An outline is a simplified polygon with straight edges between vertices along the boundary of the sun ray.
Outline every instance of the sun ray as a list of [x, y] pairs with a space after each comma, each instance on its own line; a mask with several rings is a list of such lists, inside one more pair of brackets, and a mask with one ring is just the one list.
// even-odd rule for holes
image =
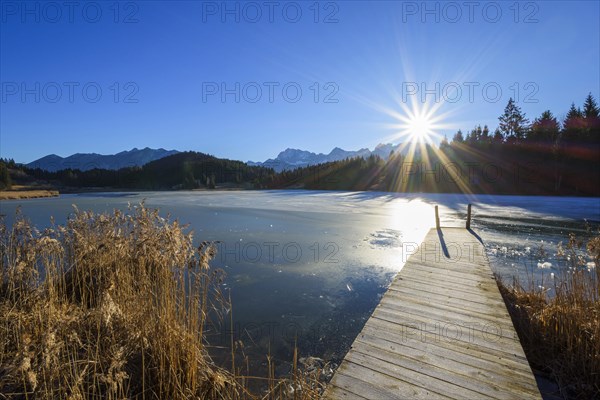
[[[397, 154], [402, 155], [402, 162], [397, 171], [392, 184], [393, 190], [401, 192], [410, 191], [410, 180], [421, 169], [428, 171], [441, 171], [453, 162], [437, 146], [443, 136], [442, 132], [452, 128], [445, 121], [449, 113], [439, 113], [440, 104], [419, 103], [413, 101], [409, 104], [398, 102], [399, 110], [394, 110], [383, 107], [378, 107], [382, 111], [393, 118], [394, 122], [386, 125], [395, 132], [388, 138], [399, 144]], [[460, 191], [468, 195], [472, 195], [472, 191], [463, 180], [458, 177], [455, 181]], [[441, 165], [431, 165], [435, 163]]]
[[432, 106], [428, 104], [421, 105], [413, 103], [412, 107], [408, 108], [405, 104], [400, 104], [402, 112], [390, 110], [386, 110], [386, 113], [395, 119], [394, 123], [389, 125], [394, 131], [393, 139], [403, 142], [407, 140], [410, 142], [431, 143], [441, 138], [441, 130], [448, 127], [443, 122], [444, 115], [437, 115], [435, 111], [439, 108], [437, 104]]

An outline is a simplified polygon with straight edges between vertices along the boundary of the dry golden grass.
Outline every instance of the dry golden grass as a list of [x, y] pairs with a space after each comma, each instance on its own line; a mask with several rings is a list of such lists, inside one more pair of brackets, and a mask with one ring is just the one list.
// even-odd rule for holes
[[[528, 359], [533, 367], [550, 375], [558, 384], [564, 398], [589, 399], [600, 399], [600, 236], [588, 241], [586, 248], [589, 258], [594, 260], [596, 267], [592, 269], [587, 268], [587, 259], [582, 254], [583, 244], [572, 234], [565, 250], [560, 245], [559, 254], [567, 260], [569, 268], [561, 277], [550, 277], [551, 283], [539, 285], [531, 278], [526, 287], [515, 279], [512, 285], [508, 285], [498, 280], [500, 290], [505, 300]], [[550, 297], [543, 286], [550, 286], [554, 288], [554, 295]]]
[[0, 191], [0, 200], [30, 199], [32, 198], [55, 197], [59, 195], [59, 192], [55, 190], [6, 190], [4, 191]]
[[294, 375], [285, 381], [271, 376], [264, 378], [269, 390], [258, 397], [247, 390], [248, 377], [217, 367], [211, 362], [204, 339], [204, 331], [209, 315], [222, 310], [223, 299], [218, 289], [222, 276], [209, 268], [209, 262], [216, 252], [211, 243], [203, 243], [198, 249], [193, 246], [192, 236], [180, 224], [161, 218], [156, 210], [149, 210], [142, 204], [125, 213], [99, 214], [77, 210], [64, 226], [54, 226], [40, 233], [19, 214], [11, 228], [0, 222], [0, 398], [23, 399], [114, 399], [131, 398], [166, 399], [311, 398], [317, 398], [321, 388], [317, 381], [294, 368]]

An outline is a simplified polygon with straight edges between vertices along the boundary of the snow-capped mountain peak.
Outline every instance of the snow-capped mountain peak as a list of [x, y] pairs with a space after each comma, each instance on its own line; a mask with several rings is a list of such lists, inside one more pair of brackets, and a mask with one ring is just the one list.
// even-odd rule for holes
[[255, 165], [268, 167], [273, 169], [278, 172], [285, 170], [290, 170], [302, 167], [330, 162], [343, 160], [349, 158], [359, 157], [368, 158], [371, 154], [376, 155], [384, 159], [388, 158], [391, 152], [396, 150], [401, 145], [387, 144], [378, 144], [372, 152], [367, 148], [362, 148], [356, 151], [348, 151], [336, 146], [328, 154], [316, 153], [304, 150], [288, 148], [280, 153], [275, 159], [269, 159], [263, 162], [255, 162], [249, 161], [247, 165]]

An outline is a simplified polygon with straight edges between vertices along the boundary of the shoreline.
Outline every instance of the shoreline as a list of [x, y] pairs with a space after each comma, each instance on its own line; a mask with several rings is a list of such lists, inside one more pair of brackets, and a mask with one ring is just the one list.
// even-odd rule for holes
[[[27, 192], [52, 192], [57, 193], [53, 196], [39, 196], [42, 197], [53, 197], [59, 194], [78, 194], [126, 192], [189, 192], [242, 191], [298, 191], [321, 192], [354, 192], [381, 193], [401, 195], [464, 195], [467, 193], [453, 192], [427, 192], [407, 191], [403, 192], [399, 191], [369, 190], [347, 189], [326, 189], [295, 187], [261, 188], [252, 188], [240, 186], [233, 186], [225, 185], [223, 186], [218, 186], [212, 189], [206, 188], [184, 189], [157, 189], [118, 187], [57, 187], [61, 190], [22, 190], [0, 191], [0, 199], [7, 199], [1, 196], [6, 193]], [[479, 193], [476, 192], [468, 194], [472, 196], [498, 196], [509, 197], [513, 196], [532, 197], [580, 198], [600, 198], [600, 196], [596, 196], [587, 194], [583, 195], [569, 194], [556, 194], [548, 193], [544, 194], [520, 193]], [[26, 198], [34, 198], [32, 197], [23, 197]]]
[[59, 191], [55, 190], [10, 190], [6, 191], [0, 191], [0, 200], [12, 200], [31, 199], [38, 198], [59, 197]]

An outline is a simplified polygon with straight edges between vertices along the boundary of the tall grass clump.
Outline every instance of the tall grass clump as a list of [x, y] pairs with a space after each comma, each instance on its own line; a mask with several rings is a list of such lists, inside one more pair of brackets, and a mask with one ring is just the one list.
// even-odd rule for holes
[[39, 232], [19, 213], [10, 229], [2, 220], [0, 229], [0, 398], [28, 399], [33, 398], [55, 399], [132, 398], [174, 399], [238, 397], [240, 388], [231, 374], [211, 364], [202, 335], [214, 300], [218, 298], [218, 274], [208, 268], [215, 249], [205, 242], [198, 249], [193, 246], [192, 237], [180, 224], [161, 218], [156, 210], [150, 210], [141, 205], [130, 209], [129, 213], [96, 214], [77, 210], [64, 226], [55, 226]]
[[[209, 263], [216, 253], [215, 247], [207, 241], [195, 248], [192, 234], [176, 221], [172, 222], [159, 216], [158, 210], [147, 209], [143, 203], [124, 212], [116, 210], [110, 215], [76, 210], [63, 227], [53, 224], [41, 233], [18, 212], [10, 228], [0, 219], [0, 399], [206, 399], [317, 399], [323, 388], [319, 380], [319, 371], [300, 371], [295, 353], [293, 375], [282, 379], [270, 373], [268, 377], [252, 377], [249, 370], [244, 376], [234, 362], [229, 370], [216, 366], [211, 360], [205, 338], [210, 316], [221, 318], [231, 307], [218, 289], [223, 277], [222, 272], [210, 269]], [[250, 392], [248, 382], [254, 380], [265, 383], [260, 394]], [[232, 356], [236, 346], [232, 342]]]
[[[498, 279], [499, 286], [528, 359], [533, 367], [547, 374], [556, 381], [564, 398], [591, 399], [600, 399], [600, 235], [588, 241], [586, 246], [572, 234], [565, 248], [560, 244], [558, 256], [566, 262], [565, 271], [558, 276], [550, 276], [550, 282], [534, 282], [533, 275], [525, 285], [515, 278], [511, 286]], [[549, 286], [554, 289], [551, 296], [548, 290]]]

